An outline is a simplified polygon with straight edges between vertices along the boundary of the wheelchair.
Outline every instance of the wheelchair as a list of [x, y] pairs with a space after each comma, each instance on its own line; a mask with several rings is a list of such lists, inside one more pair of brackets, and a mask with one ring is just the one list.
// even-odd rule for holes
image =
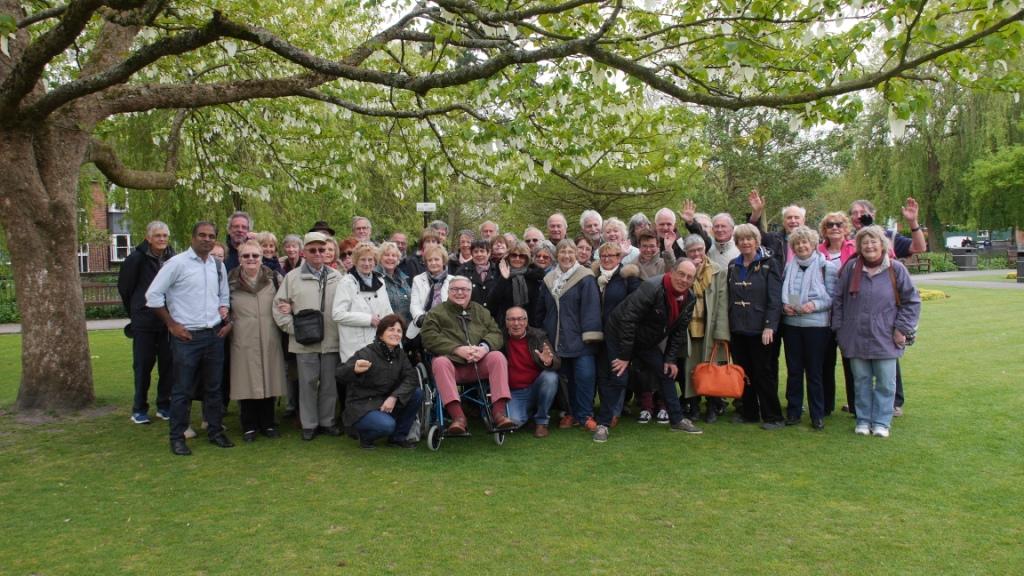
[[[415, 364], [420, 387], [423, 392], [423, 400], [419, 413], [420, 433], [431, 451], [438, 451], [446, 438], [469, 438], [472, 434], [467, 430], [466, 434], [450, 435], [446, 433], [447, 418], [436, 386], [426, 364], [422, 362]], [[486, 379], [478, 379], [474, 382], [458, 384], [463, 410], [467, 412], [471, 409], [479, 409], [488, 434], [491, 434], [496, 445], [502, 446], [511, 430], [495, 430], [492, 420], [489, 385]], [[429, 358], [424, 358], [425, 362], [429, 362]]]

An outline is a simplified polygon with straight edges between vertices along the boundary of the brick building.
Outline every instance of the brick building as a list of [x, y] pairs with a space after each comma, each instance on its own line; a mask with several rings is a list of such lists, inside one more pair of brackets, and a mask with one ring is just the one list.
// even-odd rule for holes
[[121, 262], [129, 255], [133, 248], [126, 206], [119, 206], [108, 201], [108, 193], [102, 183], [94, 180], [90, 185], [91, 206], [89, 210], [82, 210], [83, 224], [88, 226], [93, 239], [105, 233], [106, 239], [80, 244], [78, 252], [79, 272], [104, 272], [116, 270]]

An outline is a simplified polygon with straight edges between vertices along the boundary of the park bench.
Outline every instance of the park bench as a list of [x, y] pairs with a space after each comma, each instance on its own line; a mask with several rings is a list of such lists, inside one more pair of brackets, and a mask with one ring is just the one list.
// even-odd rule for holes
[[918, 254], [914, 254], [909, 257], [901, 259], [901, 261], [908, 270], [920, 272], [931, 272], [931, 260], [927, 257], [922, 257]]
[[120, 296], [117, 290], [117, 285], [113, 284], [87, 280], [81, 281], [84, 302], [86, 307], [121, 305], [122, 303]]

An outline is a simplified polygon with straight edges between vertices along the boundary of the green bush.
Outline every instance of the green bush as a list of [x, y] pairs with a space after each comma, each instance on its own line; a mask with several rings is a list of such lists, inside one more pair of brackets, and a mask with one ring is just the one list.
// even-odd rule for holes
[[[108, 306], [86, 307], [86, 320], [92, 320], [118, 318], [126, 318], [127, 316], [122, 307], [118, 305], [112, 305]], [[0, 302], [0, 324], [15, 323], [20, 323], [21, 319], [16, 302], [10, 301], [8, 302]]]
[[943, 272], [956, 271], [957, 267], [953, 262], [951, 255], [946, 252], [938, 253], [930, 252], [919, 255], [919, 257], [923, 259], [929, 259], [931, 262], [931, 272]]

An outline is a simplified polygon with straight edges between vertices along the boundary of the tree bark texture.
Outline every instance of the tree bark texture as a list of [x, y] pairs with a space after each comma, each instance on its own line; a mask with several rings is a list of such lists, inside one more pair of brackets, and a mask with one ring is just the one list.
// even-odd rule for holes
[[94, 400], [93, 385], [84, 309], [77, 263], [78, 226], [77, 195], [79, 168], [87, 148], [88, 134], [53, 127], [48, 122], [34, 131], [0, 131], [0, 216], [12, 262], [18, 307], [22, 320], [22, 376], [17, 401], [17, 408], [65, 412], [88, 407]]

